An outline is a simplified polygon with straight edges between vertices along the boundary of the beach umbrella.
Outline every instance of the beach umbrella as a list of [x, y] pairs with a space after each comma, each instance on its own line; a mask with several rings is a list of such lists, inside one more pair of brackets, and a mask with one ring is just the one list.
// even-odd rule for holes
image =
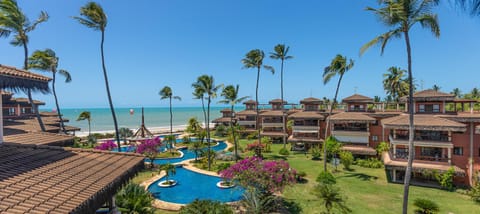
[[[48, 83], [51, 79], [45, 76], [37, 74], [24, 70], [9, 66], [1, 65], [0, 63], [0, 90], [6, 89], [15, 92], [21, 90], [25, 91], [29, 89], [33, 91], [38, 91], [43, 93], [47, 93], [50, 91], [49, 88]], [[0, 108], [2, 111], [0, 114], [0, 144], [4, 143], [3, 142], [3, 96], [0, 100]]]

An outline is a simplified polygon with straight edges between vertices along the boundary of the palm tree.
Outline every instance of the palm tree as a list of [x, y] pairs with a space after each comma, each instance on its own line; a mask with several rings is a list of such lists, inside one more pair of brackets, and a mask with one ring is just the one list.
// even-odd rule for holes
[[154, 199], [150, 193], [141, 186], [133, 183], [129, 183], [116, 195], [115, 199], [115, 203], [120, 211], [123, 213], [138, 213], [153, 214], [156, 209], [152, 207], [152, 203]]
[[452, 94], [456, 95], [455, 96], [455, 98], [459, 98], [462, 97], [462, 94], [460, 89], [458, 88], [454, 88], [451, 93]]
[[[270, 58], [277, 60], [281, 60], [281, 70], [280, 74], [281, 78], [281, 99], [283, 103], [284, 98], [283, 89], [283, 79], [284, 61], [290, 59], [294, 58], [293, 57], [288, 55], [289, 47], [284, 44], [277, 44], [274, 48], [274, 52], [270, 52]], [[283, 131], [285, 135], [286, 130], [285, 123], [285, 113], [283, 110], [283, 116], [282, 114], [283, 127]], [[283, 139], [284, 148], [286, 148], [286, 137], [284, 134], [282, 141]], [[282, 103], [282, 109], [282, 111], [284, 106]]]
[[197, 162], [198, 154], [202, 149], [203, 147], [203, 143], [201, 141], [197, 141], [197, 140], [193, 142], [189, 148], [191, 150], [195, 153], [195, 162]]
[[[16, 46], [22, 46], [24, 50], [24, 69], [28, 71], [28, 46], [27, 46], [29, 39], [28, 33], [29, 33], [35, 29], [37, 25], [48, 20], [49, 17], [47, 13], [41, 10], [39, 17], [32, 23], [25, 15], [18, 6], [17, 2], [14, 0], [0, 0], [0, 37], [7, 37], [11, 34], [14, 34], [13, 38], [10, 42], [11, 45]], [[26, 89], [27, 96], [31, 105], [32, 111], [35, 111], [36, 117], [38, 121], [40, 127], [43, 132], [45, 132], [45, 127], [41, 118], [38, 110], [33, 100], [30, 89]]]
[[[88, 111], [84, 111], [80, 113], [77, 119], [77, 121], [86, 120], [87, 120], [88, 124], [88, 130], [89, 134], [88, 134], [90, 137], [91, 133], [91, 113]], [[120, 148], [119, 146], [118, 148]]]
[[393, 28], [389, 31], [375, 38], [363, 46], [360, 51], [361, 55], [369, 48], [376, 44], [381, 44], [381, 54], [383, 54], [385, 46], [391, 38], [399, 38], [403, 35], [405, 40], [407, 55], [408, 73], [409, 96], [408, 100], [409, 122], [409, 143], [408, 162], [405, 174], [403, 205], [403, 213], [407, 214], [408, 202], [409, 186], [411, 177], [414, 154], [414, 144], [413, 140], [414, 136], [413, 92], [414, 88], [413, 81], [410, 36], [410, 30], [415, 24], [420, 23], [422, 27], [431, 30], [435, 37], [440, 37], [440, 31], [436, 14], [431, 13], [431, 9], [440, 2], [437, 0], [380, 0], [379, 4], [384, 7], [377, 9], [369, 7], [365, 10], [371, 11], [385, 24]]
[[392, 66], [387, 70], [388, 72], [382, 75], [384, 76], [383, 85], [384, 89], [387, 93], [387, 95], [390, 95], [394, 100], [398, 101], [399, 98], [407, 95], [408, 93], [408, 85], [405, 79], [404, 75], [406, 71], [400, 68], [401, 67], [396, 67]]
[[258, 96], [258, 91], [260, 72], [262, 67], [267, 70], [270, 70], [274, 75], [274, 71], [273, 67], [267, 65], [263, 65], [263, 61], [265, 56], [263, 51], [258, 49], [255, 49], [250, 51], [246, 54], [245, 58], [240, 61], [244, 64], [243, 68], [247, 69], [250, 68], [256, 68], [257, 70], [256, 87], [256, 93], [255, 97], [256, 105], [256, 126], [258, 133], [258, 138], [257, 138], [260, 143], [260, 134], [258, 120], [259, 122], [259, 112], [258, 103], [259, 105]]
[[117, 142], [118, 148], [120, 148], [120, 140], [117, 120], [112, 100], [109, 85], [104, 55], [104, 43], [105, 31], [107, 24], [107, 17], [103, 10], [103, 8], [98, 4], [94, 2], [88, 2], [85, 6], [81, 7], [80, 12], [81, 17], [72, 17], [76, 20], [81, 24], [96, 31], [101, 31], [101, 42], [100, 46], [102, 66], [105, 84], [106, 89], [110, 108], [114, 124], [116, 140]]
[[239, 103], [242, 103], [246, 98], [247, 100], [248, 96], [240, 97], [238, 97], [239, 87], [237, 84], [235, 88], [233, 85], [227, 85], [223, 90], [221, 94], [224, 98], [224, 100], [219, 101], [219, 103], [230, 104], [231, 106], [231, 112], [230, 125], [232, 137], [234, 142], [235, 156], [235, 160], [238, 161], [238, 148], [237, 141], [235, 136], [234, 123], [234, 116], [235, 118], [234, 110], [234, 106]]
[[[170, 135], [173, 136], [173, 122], [172, 103], [172, 99], [181, 100], [181, 97], [177, 96], [173, 96], [173, 94], [172, 90], [169, 86], [165, 86], [160, 90], [159, 95], [160, 95], [162, 100], [165, 99], [169, 99], [169, 103], [170, 119]], [[173, 145], [173, 141], [170, 141], [170, 150], [172, 149]]]
[[160, 172], [163, 171], [165, 171], [166, 175], [165, 174], [166, 180], [166, 182], [169, 183], [170, 181], [169, 179], [170, 175], [175, 175], [176, 173], [176, 166], [170, 163], [165, 163], [167, 164], [162, 164], [160, 167]]
[[189, 119], [187, 123], [187, 127], [186, 130], [187, 132], [198, 136], [198, 135], [202, 128], [199, 123], [199, 122], [196, 117], [193, 117]]
[[71, 82], [71, 77], [70, 73], [66, 70], [61, 69], [57, 70], [59, 62], [59, 58], [53, 50], [49, 49], [46, 49], [42, 51], [36, 50], [29, 59], [29, 68], [37, 69], [40, 70], [50, 72], [52, 73], [52, 89], [59, 118], [60, 122], [61, 129], [65, 134], [66, 132], [57, 96], [56, 91], [55, 82], [56, 84], [56, 77], [57, 71], [61, 75], [65, 77], [65, 82]]
[[441, 87], [435, 84], [434, 84], [432, 88], [433, 90], [438, 92], [441, 88]]
[[123, 127], [119, 129], [119, 133], [123, 138], [124, 143], [127, 143], [127, 138], [133, 136], [134, 133], [133, 132], [131, 129], [124, 127]]
[[456, 4], [463, 10], [470, 14], [472, 17], [476, 16], [480, 16], [480, 0], [455, 0]]
[[[210, 156], [211, 150], [210, 139], [210, 106], [212, 99], [216, 98], [217, 94], [217, 92], [223, 85], [221, 84], [216, 86], [214, 82], [214, 80], [213, 76], [203, 75], [198, 77], [196, 82], [192, 84], [192, 86], [195, 90], [195, 94], [198, 93], [206, 94], [207, 103], [206, 120], [206, 126], [208, 149], [208, 153]], [[211, 168], [211, 158], [207, 157], [208, 159], [208, 170], [212, 169]], [[202, 94], [202, 102], [203, 100], [204, 94], [203, 96]]]
[[474, 87], [471, 91], [470, 94], [472, 99], [478, 99], [480, 96], [480, 90], [478, 88]]
[[323, 203], [328, 212], [325, 213], [335, 213], [331, 211], [333, 208], [337, 208], [341, 213], [350, 213], [352, 210], [345, 204], [345, 200], [341, 195], [339, 188], [334, 186], [335, 185], [329, 185], [321, 184], [315, 186], [314, 192], [316, 196], [323, 200]]
[[[345, 73], [349, 71], [354, 65], [354, 61], [351, 59], [347, 59], [347, 57], [337, 54], [332, 60], [329, 66], [325, 67], [323, 75], [323, 83], [326, 84], [335, 76], [339, 76], [335, 94], [333, 100], [330, 104], [330, 108], [328, 116], [326, 120], [325, 139], [329, 138], [328, 137], [328, 130], [330, 117], [333, 111], [333, 106], [336, 102], [341, 82]], [[327, 169], [327, 159], [326, 161], [327, 153], [327, 148], [328, 147], [324, 146], [324, 171], [328, 170]]]

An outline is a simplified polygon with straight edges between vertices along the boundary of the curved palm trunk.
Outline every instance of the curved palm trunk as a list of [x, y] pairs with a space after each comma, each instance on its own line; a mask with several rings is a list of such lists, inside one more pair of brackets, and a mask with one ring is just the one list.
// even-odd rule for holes
[[408, 31], [404, 31], [407, 51], [408, 67], [408, 71], [409, 93], [408, 107], [409, 115], [409, 130], [408, 157], [408, 161], [405, 173], [403, 202], [402, 213], [407, 214], [408, 204], [409, 192], [409, 188], [411, 177], [412, 170], [413, 160], [415, 156], [414, 141], [413, 142], [414, 136], [414, 116], [413, 93], [413, 86], [412, 82], [413, 78], [412, 73], [411, 51], [410, 42]]
[[172, 153], [173, 154], [172, 150], [173, 144], [173, 121], [172, 104], [172, 97], [170, 97], [169, 100], [169, 105], [170, 109], [169, 107], [170, 113], [170, 150]]
[[[204, 99], [202, 95], [201, 99], [202, 101], [202, 108], [204, 116], [204, 117], [205, 129], [206, 127], [207, 116], [204, 103]], [[202, 133], [201, 136], [202, 134], [201, 143], [203, 144], [204, 137]]]
[[[28, 99], [31, 105], [32, 111], [35, 111], [35, 114], [42, 132], [45, 132], [46, 130], [44, 124], [42, 120], [39, 112], [36, 105], [34, 104], [33, 99], [31, 93], [31, 89], [27, 89], [27, 93]], [[27, 70], [28, 70], [28, 50], [27, 43], [26, 41], [22, 41], [24, 50], [24, 69]]]
[[282, 109], [282, 115], [283, 135], [284, 133], [283, 140], [283, 147], [285, 150], [286, 146], [286, 129], [285, 112], [283, 102], [284, 99], [283, 94], [283, 75], [284, 59], [282, 59], [281, 62], [281, 91]]
[[207, 107], [207, 122], [206, 126], [207, 136], [208, 152], [207, 156], [208, 160], [208, 169], [210, 172], [211, 168], [211, 148], [210, 141], [211, 143], [210, 134], [209, 123], [210, 113], [210, 109], [211, 97], [209, 94], [208, 98]]
[[235, 132], [233, 124], [234, 116], [234, 106], [232, 103], [231, 108], [231, 113], [232, 111], [230, 125], [232, 133], [233, 141], [234, 141], [235, 157], [235, 161], [238, 162], [238, 148], [237, 141], [235, 136]]
[[324, 145], [324, 171], [327, 171], [327, 148], [326, 143], [328, 136], [328, 131], [330, 124], [330, 116], [331, 116], [333, 112], [333, 108], [336, 101], [340, 85], [341, 81], [343, 77], [343, 74], [341, 74], [338, 81], [336, 90], [334, 98], [331, 104], [330, 103], [330, 108], [328, 116], [326, 120], [325, 134]]
[[104, 32], [102, 29], [101, 36], [101, 51], [102, 65], [105, 83], [106, 88], [107, 92], [108, 99], [113, 119], [115, 131], [115, 135], [117, 143], [118, 148], [120, 148], [120, 139], [118, 129], [118, 125], [116, 116], [112, 101], [110, 92], [109, 85], [106, 68], [105, 64], [104, 53]]
[[89, 132], [89, 137], [91, 134], [91, 122], [89, 118], [88, 120], [88, 124]]
[[[260, 128], [259, 125], [259, 110], [258, 93], [259, 79], [260, 71], [260, 67], [257, 67], [258, 70], [257, 71], [256, 89], [256, 124], [256, 128], [258, 133], [257, 138], [258, 136], [258, 143], [261, 144]], [[257, 152], [256, 150], [257, 155], [261, 157], [261, 148], [257, 148]]]
[[66, 132], [63, 119], [62, 118], [61, 110], [60, 109], [57, 96], [56, 93], [55, 85], [56, 79], [56, 71], [52, 71], [52, 89], [54, 97], [57, 110], [58, 115], [60, 122], [60, 128], [66, 135]]

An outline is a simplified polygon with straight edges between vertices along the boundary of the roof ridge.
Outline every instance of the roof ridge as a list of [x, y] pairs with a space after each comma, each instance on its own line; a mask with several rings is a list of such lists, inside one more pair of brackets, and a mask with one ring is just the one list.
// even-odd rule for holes
[[0, 146], [4, 145], [5, 146], [23, 148], [44, 149], [55, 150], [59, 150], [77, 152], [85, 152], [96, 153], [115, 154], [129, 156], [142, 156], [143, 158], [143, 155], [135, 153], [119, 152], [100, 150], [91, 149], [79, 148], [68, 147], [52, 146], [46, 145], [26, 144], [21, 144], [4, 142], [4, 143], [0, 145]]

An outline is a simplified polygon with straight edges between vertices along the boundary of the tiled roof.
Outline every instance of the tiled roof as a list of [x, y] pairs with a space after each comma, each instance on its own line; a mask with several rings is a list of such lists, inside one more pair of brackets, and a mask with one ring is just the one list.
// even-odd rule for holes
[[13, 144], [1, 144], [0, 149], [0, 213], [93, 213], [105, 203], [144, 166], [144, 157], [140, 155], [99, 151], [45, 146], [32, 146]]
[[43, 145], [58, 146], [65, 146], [73, 144], [74, 137], [69, 135], [57, 134], [50, 133], [44, 132], [28, 132], [24, 133], [18, 134], [13, 134], [4, 136], [4, 142], [8, 143], [27, 144]]
[[352, 154], [361, 155], [368, 155], [373, 156], [377, 154], [376, 150], [374, 148], [361, 145], [356, 145], [346, 144], [348, 145], [343, 145], [341, 149], [347, 151], [351, 152]]
[[223, 113], [224, 112], [231, 112], [233, 111], [229, 108], [225, 108], [220, 111], [221, 112]]
[[330, 117], [330, 120], [333, 121], [337, 121], [356, 122], [372, 122], [376, 121], [376, 119], [369, 116], [364, 113], [350, 112], [343, 112], [341, 113], [335, 114]]
[[300, 111], [302, 112], [297, 112], [292, 114], [287, 117], [289, 118], [293, 118], [312, 119], [324, 119], [324, 116], [318, 113], [319, 112], [311, 111]]
[[[434, 115], [414, 115], [414, 130], [434, 130], [449, 131], [453, 131], [466, 132], [466, 125], [461, 123], [460, 123]], [[381, 122], [384, 128], [399, 129], [409, 129], [409, 115], [405, 114], [399, 116], [388, 118], [381, 120]]]
[[[26, 103], [28, 104], [30, 103], [28, 99], [29, 98], [12, 98], [11, 101], [16, 102], [22, 103]], [[45, 102], [37, 100], [33, 100], [34, 104], [39, 105], [45, 105]]]
[[45, 81], [47, 82], [51, 80], [51, 78], [41, 75], [24, 70], [13, 67], [0, 64], [0, 75], [12, 76], [15, 77], [24, 79], [28, 79], [41, 81]]
[[244, 104], [256, 104], [256, 101], [254, 100], [248, 100], [244, 102], [242, 103]]
[[[413, 99], [416, 101], [452, 101], [455, 99], [455, 95], [438, 91], [436, 91], [432, 89], [426, 89], [428, 90], [419, 91], [414, 93], [413, 95]], [[400, 100], [404, 102], [408, 101], [408, 96], [405, 96], [400, 99]]]
[[306, 98], [300, 101], [300, 104], [322, 104], [323, 102], [323, 101], [317, 98], [311, 97], [307, 97], [309, 98]]
[[342, 102], [346, 103], [353, 102], [364, 102], [373, 103], [373, 99], [369, 97], [362, 95], [358, 94], [354, 94], [354, 95], [347, 97], [342, 100]]
[[231, 120], [231, 118], [229, 117], [220, 117], [222, 118], [217, 118], [212, 121], [212, 123], [227, 123], [228, 121], [228, 124]]
[[283, 115], [283, 111], [279, 110], [268, 110], [270, 111], [266, 111], [260, 114], [260, 116], [281, 116]]
[[287, 101], [280, 99], [272, 99], [274, 100], [270, 100], [269, 103], [270, 104], [282, 104], [282, 103], [286, 104], [287, 102]]
[[[13, 121], [4, 121], [4, 127], [8, 128], [15, 129], [23, 130], [29, 132], [40, 132], [41, 130], [37, 120], [32, 118], [33, 119], [20, 119]], [[45, 128], [45, 131], [50, 132], [58, 132], [60, 127], [49, 125], [44, 124]]]
[[14, 67], [2, 65], [0, 63], [0, 89], [11, 89], [15, 90], [20, 89], [29, 89], [40, 90], [45, 92], [49, 92], [48, 83], [51, 79], [48, 77], [30, 72], [28, 71], [19, 69]]
[[[254, 110], [246, 110], [238, 112], [235, 114], [239, 116], [246, 115], [256, 115], [256, 111]], [[261, 113], [260, 111], [259, 113]]]

